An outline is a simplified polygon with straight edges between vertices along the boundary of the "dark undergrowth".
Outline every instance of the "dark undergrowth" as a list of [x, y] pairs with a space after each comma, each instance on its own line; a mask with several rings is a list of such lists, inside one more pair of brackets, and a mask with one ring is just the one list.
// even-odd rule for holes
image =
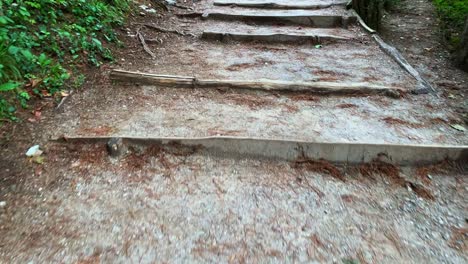
[[82, 73], [83, 68], [90, 65], [98, 67], [105, 61], [112, 61], [113, 57], [109, 47], [120, 44], [114, 29], [117, 26], [122, 25], [126, 16], [130, 9], [130, 0], [0, 0], [0, 121], [16, 120], [15, 113], [18, 107], [27, 108], [29, 99], [34, 98], [53, 97], [60, 100], [60, 91], [80, 86], [84, 80]]
[[468, 0], [433, 0], [434, 4], [436, 8], [442, 24], [442, 29], [444, 33], [444, 37], [449, 43], [452, 47], [456, 47], [460, 42], [461, 38], [461, 34], [463, 31], [468, 14]]

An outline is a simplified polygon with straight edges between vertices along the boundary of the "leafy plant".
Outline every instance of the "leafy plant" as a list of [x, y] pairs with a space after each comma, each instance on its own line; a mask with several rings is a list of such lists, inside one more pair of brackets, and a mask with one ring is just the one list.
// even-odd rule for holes
[[[63, 89], [64, 84], [69, 80], [73, 87], [83, 82], [83, 76], [75, 70], [85, 64], [96, 66], [113, 59], [109, 46], [113, 43], [120, 44], [114, 31], [114, 27], [123, 23], [126, 13], [129, 9], [130, 0], [0, 0], [0, 118], [13, 118], [12, 112], [14, 103], [10, 98], [16, 98], [21, 106], [27, 107], [27, 101], [33, 96], [53, 95]], [[74, 73], [65, 69], [75, 69]], [[13, 92], [16, 96], [10, 96]]]
[[464, 28], [464, 24], [468, 16], [468, 0], [433, 0], [435, 6], [441, 20], [444, 31], [445, 38], [449, 41], [449, 43], [455, 46], [459, 43], [460, 39], [459, 37]]

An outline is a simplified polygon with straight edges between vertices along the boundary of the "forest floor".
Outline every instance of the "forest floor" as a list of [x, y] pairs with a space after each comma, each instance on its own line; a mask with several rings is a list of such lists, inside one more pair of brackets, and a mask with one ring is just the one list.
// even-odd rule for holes
[[[170, 7], [169, 11], [132, 16], [120, 33], [126, 49], [116, 50], [117, 62], [89, 72], [85, 85], [74, 93], [57, 109], [52, 101], [39, 101], [32, 112], [21, 113], [24, 121], [1, 127], [0, 192], [0, 263], [111, 263], [208, 262], [419, 263], [464, 263], [468, 261], [467, 164], [448, 160], [425, 166], [392, 164], [378, 160], [352, 164], [335, 164], [302, 156], [289, 160], [215, 151], [197, 145], [155, 144], [151, 141], [129, 145], [126, 154], [119, 158], [112, 158], [101, 141], [79, 141], [75, 137], [192, 138], [211, 137], [258, 138], [312, 142], [467, 146], [468, 133], [453, 127], [467, 127], [467, 97], [468, 74], [454, 68], [439, 36], [433, 7], [426, 1], [406, 0], [395, 10], [385, 15], [382, 36], [385, 41], [394, 45], [437, 90], [437, 94], [413, 95], [404, 91], [399, 99], [377, 94], [331, 95], [238, 90], [221, 87], [217, 89], [181, 88], [116, 82], [108, 78], [112, 68], [168, 75], [195, 76], [199, 79], [260, 80], [378, 84], [411, 90], [418, 83], [379, 48], [357, 23], [344, 28], [318, 28], [286, 23], [258, 23], [174, 15], [193, 12], [264, 12], [260, 9], [213, 7], [213, 1], [177, 1], [193, 10]], [[253, 30], [257, 28], [305, 34], [309, 31], [342, 38], [312, 44], [308, 42], [218, 41], [201, 39], [203, 30]], [[44, 152], [39, 158], [27, 158], [25, 152], [37, 143]], [[341, 15], [348, 14], [342, 5], [314, 11]], [[184, 33], [162, 33], [148, 27], [141, 28], [144, 23]], [[146, 53], [136, 35], [142, 32], [153, 55]]]

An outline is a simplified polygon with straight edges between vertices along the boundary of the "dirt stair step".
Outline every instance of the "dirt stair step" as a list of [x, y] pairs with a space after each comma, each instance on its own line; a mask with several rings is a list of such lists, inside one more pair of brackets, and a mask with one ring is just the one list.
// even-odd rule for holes
[[[162, 85], [138, 85], [131, 82], [126, 85], [115, 83], [95, 89], [96, 95], [86, 94], [101, 99], [97, 102], [83, 104], [80, 95], [75, 95], [70, 105], [65, 106], [64, 112], [59, 121], [60, 127], [53, 131], [51, 138], [58, 138], [64, 135], [68, 138], [110, 138], [115, 137], [149, 139], [148, 140], [169, 138], [190, 139], [210, 138], [209, 142], [214, 141], [210, 137], [232, 137], [233, 147], [244, 138], [251, 138], [254, 151], [267, 152], [273, 157], [274, 152], [263, 148], [261, 142], [271, 140], [285, 143], [285, 149], [278, 148], [278, 156], [294, 155], [288, 152], [296, 146], [295, 155], [300, 152], [301, 146], [310, 146], [308, 151], [314, 152], [314, 144], [327, 144], [338, 147], [334, 154], [344, 150], [343, 144], [375, 145], [384, 153], [399, 153], [387, 150], [388, 145], [402, 145], [410, 149], [429, 149], [431, 154], [423, 152], [413, 152], [412, 161], [423, 161], [432, 157], [456, 156], [462, 152], [444, 152], [456, 145], [467, 146], [468, 135], [451, 128], [450, 114], [443, 111], [431, 111], [435, 106], [423, 106], [415, 105], [413, 100], [395, 99], [379, 96], [319, 96], [296, 93], [289, 94], [254, 91], [239, 91], [220, 87], [216, 89], [182, 88], [176, 89]], [[312, 157], [333, 158], [329, 152], [320, 150]], [[356, 162], [357, 157], [368, 150], [365, 146], [362, 150], [353, 149], [360, 154], [352, 159]], [[393, 158], [403, 162], [403, 156]], [[86, 111], [77, 111], [77, 107]], [[242, 141], [245, 146], [250, 145]]]
[[291, 26], [281, 26], [277, 27], [267, 26], [256, 26], [244, 24], [232, 29], [228, 29], [221, 27], [217, 27], [205, 29], [202, 34], [203, 38], [223, 41], [227, 40], [242, 41], [284, 42], [302, 42], [307, 41], [315, 44], [342, 41], [351, 41], [356, 39], [356, 33], [351, 31], [340, 28], [325, 29], [323, 28], [315, 28]]
[[326, 8], [334, 6], [345, 6], [348, 1], [346, 0], [330, 0], [326, 1], [314, 0], [298, 0], [294, 1], [284, 0], [215, 0], [212, 5], [219, 6], [227, 6], [250, 7], [264, 8], [279, 9], [319, 9]]
[[449, 145], [427, 145], [393, 144], [351, 143], [331, 142], [321, 142], [243, 137], [221, 136], [190, 138], [164, 137], [157, 138], [120, 136], [116, 137], [97, 136], [91, 137], [70, 136], [66, 138], [67, 143], [79, 142], [84, 143], [102, 143], [120, 141], [119, 148], [126, 149], [130, 146], [140, 145], [144, 146], [155, 145], [175, 145], [183, 147], [203, 149], [209, 153], [241, 157], [278, 159], [288, 161], [295, 161], [301, 157], [305, 157], [309, 160], [325, 160], [329, 162], [340, 164], [353, 164], [368, 163], [378, 159], [394, 163], [402, 166], [428, 164], [449, 160], [458, 161], [468, 159], [468, 145], [453, 146]]
[[271, 24], [280, 23], [287, 24], [304, 25], [323, 28], [341, 27], [345, 27], [356, 22], [357, 20], [356, 16], [352, 13], [343, 8], [329, 8], [314, 10], [297, 9], [293, 10], [272, 10], [268, 9], [220, 7], [215, 7], [204, 11], [203, 16], [206, 19], [230, 20], [253, 21]]

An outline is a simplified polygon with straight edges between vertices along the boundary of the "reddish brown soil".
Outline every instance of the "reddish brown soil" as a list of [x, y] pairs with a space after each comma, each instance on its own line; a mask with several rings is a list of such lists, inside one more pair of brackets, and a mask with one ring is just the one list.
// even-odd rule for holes
[[390, 117], [386, 117], [381, 120], [390, 125], [405, 126], [415, 128], [419, 128], [424, 126], [421, 124], [411, 122], [397, 118]]
[[293, 164], [293, 167], [297, 169], [304, 169], [310, 171], [316, 172], [325, 173], [335, 178], [344, 182], [345, 178], [342, 172], [335, 166], [329, 162], [322, 160], [301, 159], [297, 159]]

